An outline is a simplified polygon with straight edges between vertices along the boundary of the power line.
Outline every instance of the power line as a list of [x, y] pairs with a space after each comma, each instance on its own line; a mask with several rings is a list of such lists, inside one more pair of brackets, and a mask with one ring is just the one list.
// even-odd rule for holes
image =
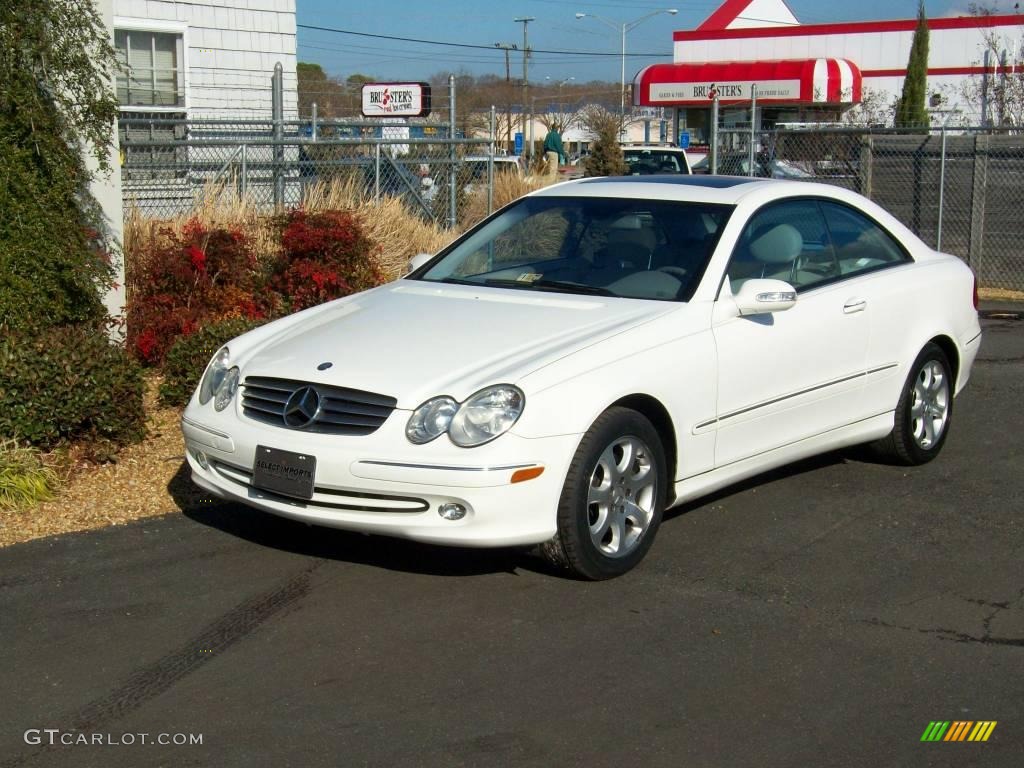
[[[340, 34], [386, 40], [441, 46], [495, 51], [494, 45], [469, 44], [385, 35], [311, 25], [297, 24], [297, 28]], [[621, 57], [621, 53], [617, 52], [554, 50], [531, 48], [531, 53], [553, 54], [569, 56], [576, 56]], [[664, 57], [672, 54], [664, 52], [655, 52], [653, 53], [627, 53], [626, 56], [657, 57]]]

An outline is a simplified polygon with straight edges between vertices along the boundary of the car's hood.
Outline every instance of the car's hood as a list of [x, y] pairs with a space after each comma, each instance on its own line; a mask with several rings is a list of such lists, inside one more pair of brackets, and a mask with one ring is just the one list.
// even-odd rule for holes
[[[514, 382], [552, 361], [679, 307], [673, 303], [536, 292], [522, 290], [452, 285], [403, 280], [327, 306], [284, 327], [241, 355], [242, 375], [282, 377], [342, 386], [397, 397], [399, 408], [414, 408], [429, 397], [446, 394], [461, 400], [486, 385]], [[324, 362], [333, 364], [325, 370], [317, 370]]]

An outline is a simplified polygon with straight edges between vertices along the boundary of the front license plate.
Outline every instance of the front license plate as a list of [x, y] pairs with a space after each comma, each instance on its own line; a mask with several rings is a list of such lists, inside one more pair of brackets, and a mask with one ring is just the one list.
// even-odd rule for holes
[[257, 446], [253, 470], [253, 484], [257, 488], [297, 498], [309, 499], [313, 496], [316, 462], [315, 456], [261, 446]]

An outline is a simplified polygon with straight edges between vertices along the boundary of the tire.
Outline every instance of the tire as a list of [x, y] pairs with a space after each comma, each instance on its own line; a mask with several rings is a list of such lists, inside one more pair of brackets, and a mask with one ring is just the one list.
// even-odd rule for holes
[[944, 351], [932, 342], [925, 346], [912, 365], [895, 412], [894, 428], [888, 436], [872, 444], [875, 454], [892, 463], [907, 465], [919, 465], [929, 462], [939, 454], [949, 433], [953, 412], [955, 383], [952, 374], [952, 367]]
[[657, 431], [644, 416], [630, 409], [613, 407], [602, 414], [582, 438], [569, 468], [557, 511], [557, 536], [541, 547], [542, 553], [554, 564], [580, 578], [594, 580], [614, 578], [629, 571], [641, 561], [652, 545], [661, 521], [668, 479], [663, 447]]

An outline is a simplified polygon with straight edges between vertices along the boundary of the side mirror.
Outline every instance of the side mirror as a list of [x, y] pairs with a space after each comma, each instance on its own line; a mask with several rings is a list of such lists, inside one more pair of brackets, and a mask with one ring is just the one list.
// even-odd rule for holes
[[435, 254], [425, 253], [418, 253], [409, 260], [405, 274], [409, 274], [417, 269], [433, 258]]
[[797, 300], [797, 292], [790, 284], [784, 281], [775, 279], [751, 279], [744, 282], [737, 294], [733, 297], [741, 316], [747, 316], [787, 310], [794, 306]]

